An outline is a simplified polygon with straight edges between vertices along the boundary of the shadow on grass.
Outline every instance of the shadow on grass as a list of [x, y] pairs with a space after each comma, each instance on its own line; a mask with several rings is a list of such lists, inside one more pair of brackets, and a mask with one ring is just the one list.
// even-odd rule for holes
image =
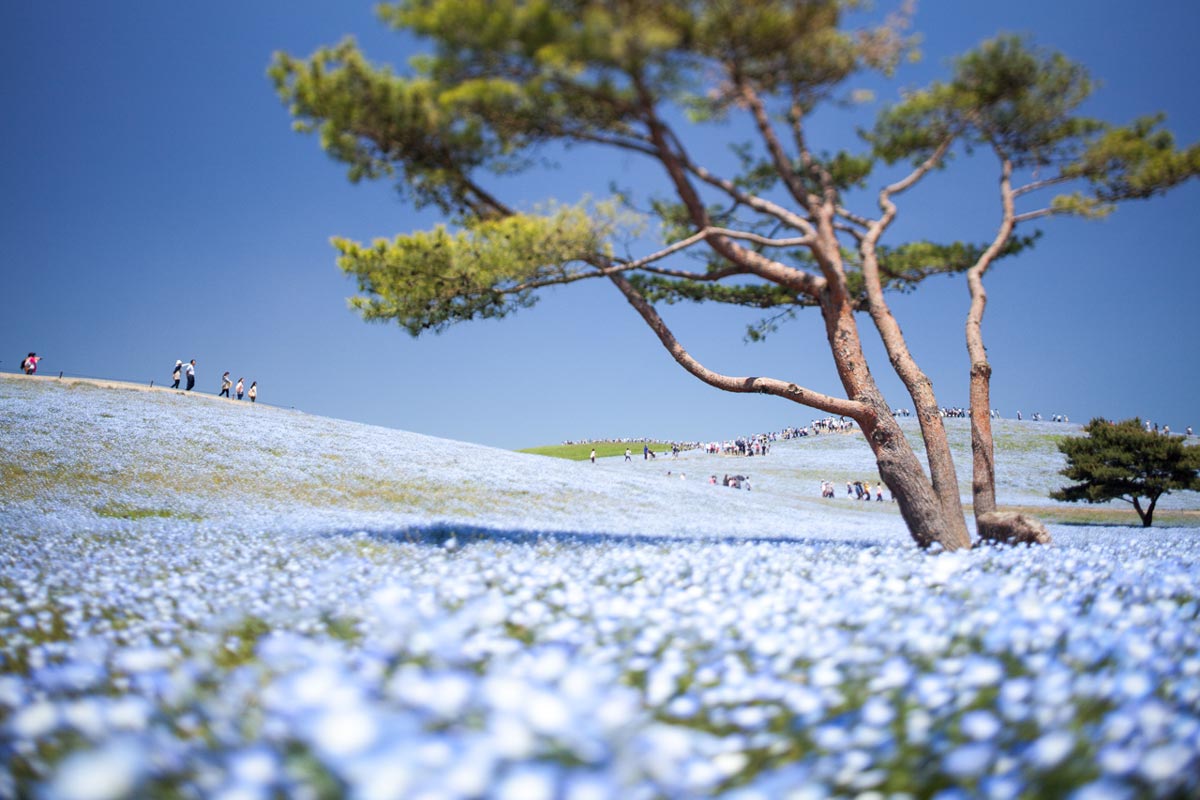
[[629, 547], [651, 547], [726, 544], [840, 546], [861, 550], [898, 545], [906, 546], [911, 544], [910, 540], [892, 541], [865, 539], [776, 535], [749, 536], [719, 535], [702, 536], [632, 535], [585, 532], [504, 529], [452, 524], [439, 523], [431, 525], [391, 529], [346, 528], [328, 531], [327, 536], [358, 536], [364, 534], [372, 540], [444, 548], [453, 540], [457, 549], [483, 543], [500, 542], [515, 545], [546, 545]]

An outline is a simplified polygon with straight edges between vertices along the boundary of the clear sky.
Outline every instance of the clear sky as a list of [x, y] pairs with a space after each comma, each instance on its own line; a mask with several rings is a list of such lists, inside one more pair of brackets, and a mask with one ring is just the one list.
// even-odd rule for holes
[[[722, 394], [682, 372], [612, 286], [587, 283], [552, 291], [535, 307], [506, 320], [474, 322], [414, 340], [396, 326], [364, 323], [345, 307], [354, 285], [336, 269], [331, 235], [367, 240], [431, 226], [435, 216], [406, 207], [387, 184], [351, 185], [313, 137], [296, 134], [265, 73], [275, 49], [301, 56], [353, 34], [369, 58], [402, 67], [414, 44], [382, 29], [369, 2], [124, 0], [115, 3], [0, 1], [0, 153], [0, 370], [13, 371], [29, 349], [45, 355], [42, 371], [164, 383], [175, 360], [198, 359], [198, 390], [216, 393], [222, 371], [260, 382], [261, 400], [320, 414], [509, 448], [596, 437], [722, 438], [809, 422], [817, 413], [776, 398]], [[1004, 416], [1067, 413], [1075, 420], [1140, 415], [1179, 429], [1200, 425], [1196, 311], [1200, 277], [1195, 265], [1200, 181], [1162, 198], [1124, 207], [1104, 222], [1054, 221], [1037, 249], [1002, 263], [990, 277], [985, 334], [994, 371], [993, 403]], [[947, 75], [947, 60], [1001, 30], [1025, 33], [1085, 64], [1102, 84], [1087, 111], [1117, 123], [1160, 110], [1182, 143], [1200, 139], [1195, 37], [1200, 28], [1200, 3], [1013, 0], [1002, 3], [923, 0], [916, 17], [926, 59], [902, 70], [888, 92]], [[841, 393], [815, 310], [758, 345], [742, 341], [750, 315], [727, 309], [673, 306], [663, 313], [689, 349], [707, 365], [730, 374], [775, 376], [831, 393]], [[939, 279], [893, 305], [943, 405], [966, 405], [968, 379], [963, 327], [968, 298], [962, 279]], [[903, 199], [897, 232], [990, 239], [998, 212], [994, 179], [985, 165], [965, 164]], [[505, 186], [517, 204], [606, 193], [609, 181], [648, 188], [652, 165], [574, 151], [557, 172], [530, 174]], [[893, 405], [910, 406], [865, 316], [861, 324], [877, 378]], [[830, 117], [818, 127], [825, 149], [853, 146], [853, 130]]]

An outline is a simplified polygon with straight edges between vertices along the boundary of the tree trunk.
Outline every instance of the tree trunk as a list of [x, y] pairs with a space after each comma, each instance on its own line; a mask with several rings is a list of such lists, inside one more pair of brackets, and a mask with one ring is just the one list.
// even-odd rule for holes
[[905, 386], [914, 405], [926, 450], [926, 459], [933, 488], [951, 530], [948, 535], [955, 539], [969, 542], [958, 480], [939, 407], [929, 378], [918, 366], [909, 349], [900, 327], [885, 299], [876, 244], [895, 218], [898, 209], [891, 197], [911, 187], [940, 162], [952, 143], [954, 136], [948, 136], [932, 155], [905, 179], [887, 186], [880, 193], [880, 206], [884, 214], [871, 225], [859, 245], [862, 256], [862, 273], [868, 297], [868, 311], [883, 342], [894, 370]]
[[987, 293], [983, 284], [983, 276], [1002, 251], [1013, 231], [1015, 218], [1014, 195], [1011, 187], [1012, 161], [1003, 156], [1000, 186], [1002, 219], [994, 240], [967, 273], [967, 282], [971, 300], [965, 325], [966, 343], [971, 365], [969, 392], [973, 473], [972, 484], [973, 506], [978, 528], [981, 516], [996, 511], [995, 491], [994, 446], [991, 424], [990, 383], [992, 371], [988, 362], [982, 332], [982, 322], [987, 303]]
[[867, 406], [872, 411], [857, 421], [874, 453], [881, 478], [895, 496], [910, 533], [919, 546], [928, 547], [936, 543], [948, 550], [969, 548], [971, 544], [960, 510], [952, 520], [882, 396], [865, 361], [857, 328], [848, 299], [836, 288], [827, 288], [821, 298], [821, 307], [832, 352], [843, 386], [849, 397]]
[[973, 460], [973, 473], [972, 488], [974, 512], [977, 522], [982, 515], [996, 510], [994, 461], [994, 443], [991, 425], [990, 388], [991, 367], [986, 361], [972, 363], [970, 375], [970, 402], [971, 440]]
[[901, 378], [914, 404], [926, 450], [926, 458], [934, 492], [944, 511], [946, 521], [954, 538], [969, 541], [958, 481], [940, 410], [929, 379], [919, 367], [908, 349], [899, 326], [878, 291], [872, 298], [870, 313], [887, 351], [896, 374]]
[[1143, 527], [1151, 527], [1153, 515], [1157, 499], [1157, 497], [1148, 498], [1149, 502], [1147, 507], [1143, 510], [1138, 497], [1134, 495], [1133, 500], [1133, 505], [1141, 520]]

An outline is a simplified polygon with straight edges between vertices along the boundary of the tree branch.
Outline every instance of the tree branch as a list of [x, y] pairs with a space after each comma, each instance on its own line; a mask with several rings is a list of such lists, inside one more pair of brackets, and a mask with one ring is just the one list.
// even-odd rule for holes
[[954, 142], [955, 134], [951, 134], [943, 139], [941, 144], [919, 166], [906, 176], [889, 186], [884, 187], [880, 195], [880, 205], [883, 205], [885, 198], [889, 201], [892, 196], [908, 190], [933, 169], [942, 162], [942, 158], [946, 157], [946, 152]]
[[740, 190], [732, 181], [715, 176], [705, 168], [695, 164], [686, 158], [681, 158], [681, 162], [689, 172], [705, 183], [723, 191], [736, 201], [752, 209], [771, 216], [788, 225], [807, 234], [815, 234], [815, 229], [810, 220], [766, 199]]
[[779, 247], [802, 246], [810, 244], [810, 237], [800, 237], [789, 239], [771, 239], [752, 233], [713, 227], [709, 227], [646, 256], [632, 261], [617, 261], [615, 265], [599, 267], [593, 272], [558, 275], [550, 278], [541, 278], [499, 290], [501, 294], [512, 294], [553, 285], [562, 285], [623, 272], [642, 270], [659, 275], [699, 281], [715, 281], [723, 278], [746, 273], [745, 269], [737, 267], [705, 273], [654, 268], [649, 265], [703, 241], [714, 235], [751, 241], [764, 246]]
[[[807, 145], [803, 130], [803, 112], [798, 102], [793, 102], [789, 113], [793, 137], [798, 149], [803, 167], [819, 181], [823, 189], [825, 203], [834, 205], [837, 197], [837, 190], [827, 169], [814, 159]], [[816, 206], [814, 197], [810, 196], [810, 205]]]
[[715, 372], [703, 366], [682, 347], [651, 304], [617, 271], [608, 276], [658, 337], [663, 345], [677, 362], [687, 371], [706, 383], [724, 391], [743, 393], [762, 393], [781, 397], [832, 414], [847, 416], [859, 421], [871, 412], [864, 404], [811, 391], [792, 383], [772, 378], [754, 377], [732, 377]]
[[986, 362], [986, 354], [982, 339], [981, 323], [986, 304], [986, 295], [981, 278], [1006, 245], [1019, 218], [1014, 213], [1015, 196], [1011, 186], [1013, 167], [1012, 160], [1002, 155], [1000, 190], [1002, 207], [1001, 223], [992, 242], [966, 274], [972, 300], [967, 319], [967, 330], [968, 350], [973, 364]]
[[839, 205], [836, 209], [836, 214], [846, 220], [860, 226], [865, 229], [871, 227], [872, 220], [854, 213]]
[[1060, 175], [1056, 177], [1033, 182], [1014, 189], [1013, 194], [1014, 198], [1018, 197], [1031, 192], [1068, 182], [1074, 178]]
[[1066, 213], [1065, 211], [1048, 207], [1046, 207], [1035, 211], [1027, 212], [1014, 216], [1013, 221], [1014, 225], [1045, 217], [1052, 216], [1062, 213]]
[[[710, 228], [709, 216], [696, 189], [688, 179], [684, 163], [688, 159], [680, 144], [678, 154], [668, 143], [668, 138], [678, 141], [667, 124], [657, 117], [652, 96], [638, 74], [633, 79], [643, 105], [643, 112], [658, 159], [665, 167], [694, 224], [702, 230]], [[827, 283], [821, 278], [765, 257], [758, 253], [739, 246], [726, 237], [710, 233], [707, 242], [718, 254], [758, 276], [786, 287], [798, 293], [816, 297]]]
[[739, 89], [741, 97], [748, 107], [775, 166], [789, 192], [796, 201], [812, 215], [815, 204], [795, 171], [772, 126], [762, 99], [749, 85], [739, 81]]

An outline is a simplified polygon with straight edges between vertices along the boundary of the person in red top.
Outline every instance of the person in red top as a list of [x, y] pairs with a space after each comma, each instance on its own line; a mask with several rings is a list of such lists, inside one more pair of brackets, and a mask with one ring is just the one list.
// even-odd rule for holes
[[34, 352], [30, 352], [26, 358], [22, 363], [22, 368], [26, 375], [31, 375], [36, 373], [37, 365], [41, 358]]

